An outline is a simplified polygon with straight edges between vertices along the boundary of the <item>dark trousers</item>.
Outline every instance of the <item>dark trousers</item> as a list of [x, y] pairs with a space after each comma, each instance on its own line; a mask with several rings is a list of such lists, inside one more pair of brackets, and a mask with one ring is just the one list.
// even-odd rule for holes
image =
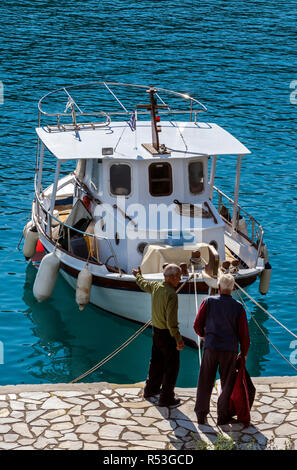
[[218, 366], [221, 382], [221, 393], [218, 399], [217, 406], [218, 416], [218, 420], [226, 420], [230, 418], [229, 407], [229, 402], [235, 381], [236, 373], [236, 364], [237, 354], [236, 352], [215, 350], [210, 348], [205, 348], [203, 354], [199, 376], [195, 408], [196, 415], [206, 416], [209, 412], [209, 405], [212, 391], [215, 381]]
[[148, 395], [152, 395], [160, 393], [160, 399], [165, 400], [171, 400], [174, 396], [174, 388], [177, 380], [179, 369], [179, 352], [176, 348], [176, 342], [167, 329], [159, 329], [153, 326], [153, 343], [148, 375], [144, 389], [144, 394]]

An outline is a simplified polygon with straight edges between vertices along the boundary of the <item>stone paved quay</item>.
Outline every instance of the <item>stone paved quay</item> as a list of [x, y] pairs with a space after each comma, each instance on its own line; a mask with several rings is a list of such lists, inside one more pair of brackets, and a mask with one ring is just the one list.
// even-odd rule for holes
[[252, 425], [245, 429], [241, 423], [216, 427], [216, 403], [218, 395], [215, 390], [212, 395], [211, 411], [206, 425], [198, 425], [194, 411], [195, 388], [176, 388], [176, 394], [184, 401], [180, 407], [172, 410], [158, 406], [142, 398], [143, 383], [128, 385], [120, 385], [104, 383], [80, 384], [21, 385], [0, 387], [0, 450], [52, 449], [85, 450], [193, 450], [196, 446], [196, 439], [210, 444], [216, 439], [219, 432], [234, 439], [244, 447], [263, 449], [285, 449], [286, 446], [297, 450], [297, 377], [253, 378], [256, 389], [256, 396], [252, 411]]

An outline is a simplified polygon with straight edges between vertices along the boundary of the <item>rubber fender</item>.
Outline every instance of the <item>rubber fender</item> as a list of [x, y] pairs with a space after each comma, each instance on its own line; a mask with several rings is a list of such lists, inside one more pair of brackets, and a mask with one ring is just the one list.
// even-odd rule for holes
[[54, 289], [59, 271], [60, 265], [60, 261], [55, 252], [47, 254], [42, 260], [33, 286], [33, 293], [35, 297], [38, 302], [42, 302], [50, 297]]
[[85, 306], [89, 303], [92, 284], [92, 275], [88, 268], [87, 264], [84, 269], [80, 272], [77, 279], [76, 294], [76, 302], [78, 305], [80, 310], [83, 310]]

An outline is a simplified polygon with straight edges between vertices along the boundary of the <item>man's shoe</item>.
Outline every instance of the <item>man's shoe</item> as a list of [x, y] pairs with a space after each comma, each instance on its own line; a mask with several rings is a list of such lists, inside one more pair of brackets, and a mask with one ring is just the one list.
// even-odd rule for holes
[[237, 422], [230, 417], [229, 418], [221, 419], [223, 418], [218, 418], [217, 422], [217, 426], [218, 425], [220, 426], [229, 424], [233, 422]]
[[181, 400], [178, 398], [174, 398], [172, 399], [167, 401], [163, 401], [160, 399], [159, 398], [158, 406], [161, 407], [175, 408], [179, 406], [181, 404]]
[[143, 396], [144, 399], [147, 400], [153, 400], [158, 398], [160, 394], [161, 393], [152, 394], [144, 393]]
[[198, 414], [197, 415], [198, 424], [202, 424], [201, 425], [205, 424], [206, 420], [206, 415]]

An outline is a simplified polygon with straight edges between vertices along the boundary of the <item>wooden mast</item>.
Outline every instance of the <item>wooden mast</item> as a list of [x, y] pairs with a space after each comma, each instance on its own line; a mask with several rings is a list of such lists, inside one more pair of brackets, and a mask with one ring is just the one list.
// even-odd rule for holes
[[154, 154], [165, 153], [169, 153], [164, 146], [160, 146], [159, 139], [159, 132], [161, 132], [161, 127], [157, 125], [158, 120], [156, 114], [159, 108], [165, 108], [169, 109], [167, 105], [159, 105], [154, 95], [158, 91], [154, 87], [150, 87], [146, 92], [150, 94], [150, 104], [143, 104], [137, 105], [137, 108], [142, 109], [146, 109], [151, 112], [151, 117], [152, 139], [152, 144], [142, 144], [150, 153]]

